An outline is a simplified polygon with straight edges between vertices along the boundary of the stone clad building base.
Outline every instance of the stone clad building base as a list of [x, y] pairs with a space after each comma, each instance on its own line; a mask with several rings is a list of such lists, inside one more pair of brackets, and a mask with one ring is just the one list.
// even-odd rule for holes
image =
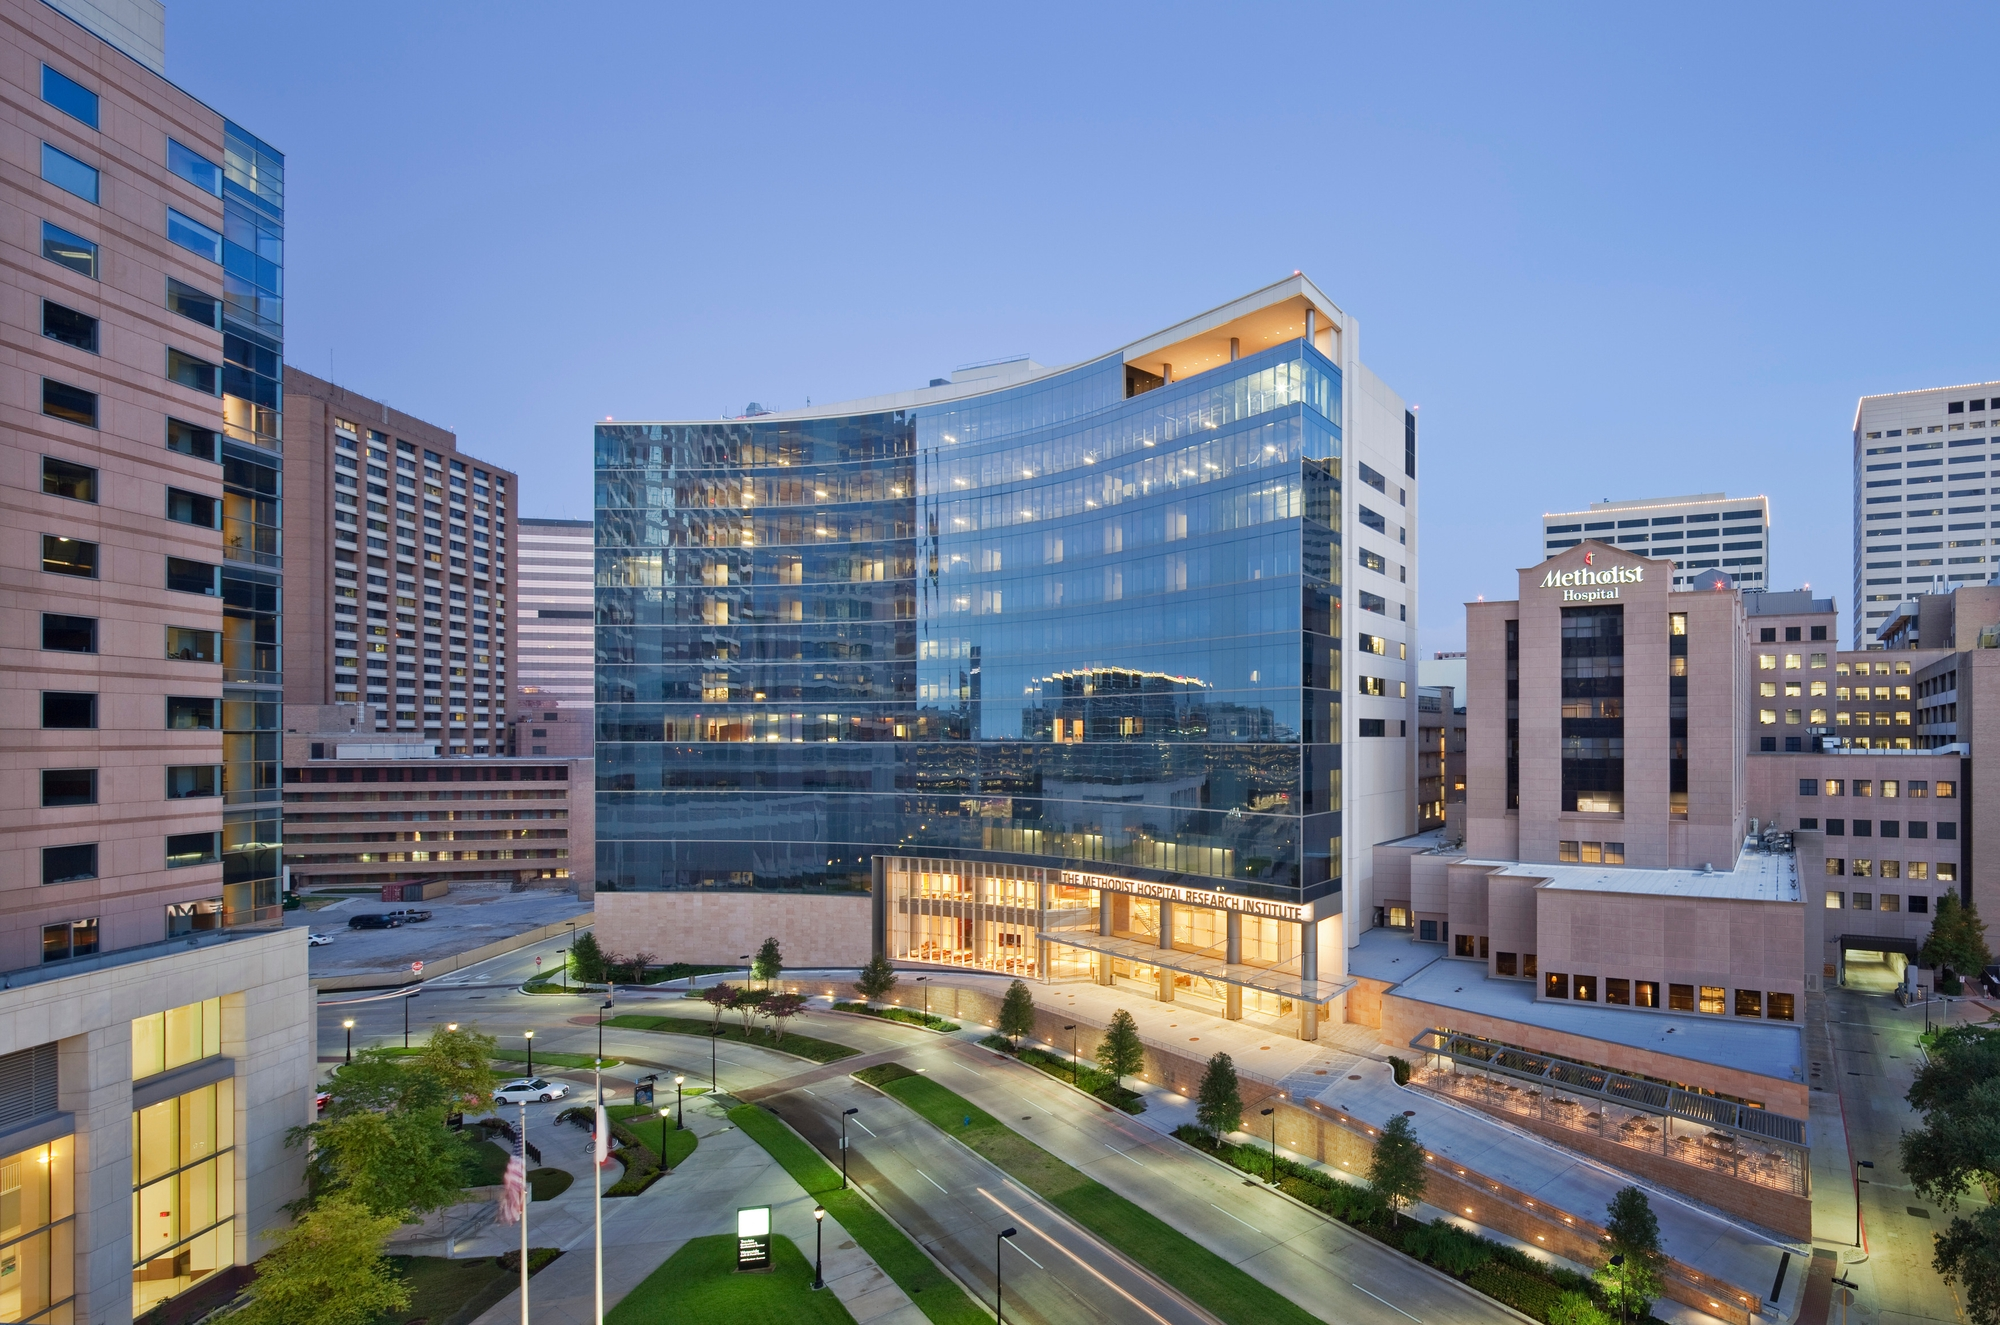
[[663, 962], [727, 965], [755, 953], [767, 937], [777, 938], [787, 968], [835, 967], [856, 969], [871, 959], [871, 904], [868, 895], [671, 891], [599, 891], [594, 898], [596, 939], [606, 952], [629, 955], [645, 950]]

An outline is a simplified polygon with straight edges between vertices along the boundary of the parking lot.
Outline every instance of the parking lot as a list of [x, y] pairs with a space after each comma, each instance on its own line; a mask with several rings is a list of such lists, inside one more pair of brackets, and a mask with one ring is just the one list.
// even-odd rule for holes
[[[429, 963], [550, 924], [571, 919], [587, 922], [592, 910], [570, 893], [540, 890], [510, 893], [504, 884], [474, 885], [426, 902], [383, 903], [378, 896], [344, 897], [325, 903], [323, 895], [306, 894], [306, 907], [285, 914], [286, 928], [305, 928], [331, 936], [331, 943], [309, 949], [312, 978], [372, 974], [394, 975], [420, 960]], [[356, 914], [393, 912], [407, 907], [432, 911], [433, 919], [390, 929], [350, 930], [348, 920]]]

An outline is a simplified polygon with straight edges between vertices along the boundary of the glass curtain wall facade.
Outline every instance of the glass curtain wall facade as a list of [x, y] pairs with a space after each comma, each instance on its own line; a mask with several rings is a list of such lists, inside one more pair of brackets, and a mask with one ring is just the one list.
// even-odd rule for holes
[[223, 516], [225, 559], [222, 577], [225, 616], [223, 729], [224, 881], [220, 909], [197, 906], [169, 916], [169, 936], [222, 922], [234, 926], [280, 919], [282, 679], [282, 560], [283, 156], [237, 125], [226, 122], [220, 187], [224, 210], [223, 261]]
[[[914, 854], [1037, 869], [1073, 866], [1296, 904], [1340, 891], [1339, 718], [1341, 371], [1303, 339], [1284, 342], [1177, 383], [1130, 372], [1118, 357], [934, 406], [840, 417], [684, 424], [601, 424], [596, 427], [599, 889], [869, 890], [872, 857]], [[1027, 930], [1013, 923], [1005, 957], [1019, 965], [1037, 960]]]

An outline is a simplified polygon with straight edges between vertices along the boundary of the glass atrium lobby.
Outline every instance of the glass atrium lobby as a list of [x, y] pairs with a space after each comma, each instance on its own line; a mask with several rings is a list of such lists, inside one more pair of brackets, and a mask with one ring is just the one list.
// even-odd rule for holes
[[1087, 981], [1139, 991], [1159, 1001], [1181, 1003], [1224, 1018], [1267, 1026], [1275, 1032], [1312, 1039], [1352, 981], [1319, 978], [1319, 953], [1324, 948], [1339, 969], [1340, 917], [1315, 918], [1311, 907], [1068, 870], [908, 857], [882, 857], [877, 922], [884, 927], [886, 954], [893, 960], [975, 969], [1044, 982]]

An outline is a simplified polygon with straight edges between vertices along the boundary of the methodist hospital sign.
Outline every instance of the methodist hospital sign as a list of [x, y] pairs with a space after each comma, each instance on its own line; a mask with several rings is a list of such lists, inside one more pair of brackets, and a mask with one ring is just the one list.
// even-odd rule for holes
[[1543, 589], [1559, 588], [1563, 590], [1562, 601], [1566, 603], [1585, 603], [1620, 599], [1620, 585], [1643, 582], [1643, 566], [1627, 565], [1600, 570], [1589, 568], [1565, 571], [1550, 570], [1541, 583]]

